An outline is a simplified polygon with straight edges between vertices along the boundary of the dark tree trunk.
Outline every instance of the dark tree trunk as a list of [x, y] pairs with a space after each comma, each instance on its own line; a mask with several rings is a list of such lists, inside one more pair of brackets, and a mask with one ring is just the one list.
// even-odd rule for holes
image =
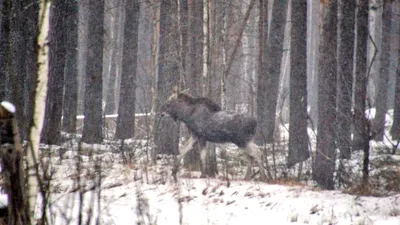
[[366, 103], [367, 93], [367, 52], [368, 30], [368, 0], [360, 0], [358, 4], [357, 11], [357, 33], [356, 60], [354, 92], [354, 115], [353, 138], [353, 150], [359, 150], [364, 149], [365, 140], [369, 135], [365, 129], [367, 120], [365, 116]]
[[[396, 81], [395, 96], [394, 105], [393, 122], [391, 130], [391, 135], [393, 140], [395, 140], [400, 141], [400, 44], [398, 46], [398, 61], [396, 73]], [[398, 43], [400, 43], [400, 38], [400, 37], [396, 37], [398, 38]], [[399, 25], [400, 28], [400, 22], [398, 25]]]
[[340, 157], [348, 159], [351, 157], [351, 138], [352, 108], [353, 70], [354, 42], [355, 16], [356, 0], [339, 0], [338, 5], [338, 78], [337, 99], [338, 97], [337, 132], [337, 144], [340, 151]]
[[9, 61], [10, 59], [9, 74], [12, 88], [12, 92], [11, 97], [17, 109], [16, 116], [18, 123], [20, 133], [21, 137], [25, 137], [25, 131], [23, 128], [25, 127], [22, 121], [24, 121], [24, 113], [25, 109], [24, 100], [24, 91], [26, 87], [25, 81], [27, 76], [26, 61], [26, 40], [24, 36], [24, 32], [25, 14], [23, 10], [24, 5], [24, 1], [15, 0], [11, 0], [11, 5], [10, 24], [10, 29], [9, 44], [10, 48]]
[[[177, 0], [173, 1], [161, 1], [160, 12], [160, 25], [159, 48], [159, 56], [157, 88], [156, 108], [156, 112], [159, 112], [161, 107], [167, 99], [173, 87], [178, 83], [179, 75], [179, 71], [177, 59], [173, 55], [177, 56], [178, 44], [177, 42], [179, 39], [175, 30], [177, 28], [176, 24]], [[156, 118], [154, 139], [156, 146], [155, 153], [170, 154], [178, 154], [179, 134], [179, 125], [171, 119], [167, 118], [162, 118], [157, 120]]]
[[[202, 59], [203, 49], [202, 41], [203, 39], [203, 33], [202, 29], [203, 25], [203, 1], [191, 1], [188, 5], [188, 25], [187, 46], [188, 52], [187, 56], [188, 60], [186, 67], [187, 74], [186, 81], [186, 87], [190, 89], [191, 93], [196, 96], [200, 96], [201, 92], [201, 86], [200, 77], [202, 73], [203, 57]], [[196, 166], [200, 165], [200, 150], [197, 144], [194, 149], [186, 154], [183, 160], [185, 166]]]
[[65, 77], [63, 113], [63, 131], [70, 133], [76, 133], [76, 118], [77, 114], [78, 94], [78, 61], [77, 63], [78, 52], [78, 2], [73, 0], [68, 0], [67, 2], [68, 6], [67, 10], [66, 27], [67, 31], [66, 50], [67, 55], [65, 69]]
[[[24, 91], [25, 106], [24, 115], [24, 121], [32, 121], [33, 117], [33, 113], [34, 101], [37, 79], [37, 58], [38, 54], [37, 43], [38, 23], [39, 5], [36, 0], [30, 0], [25, 2], [25, 12], [26, 14], [25, 19], [26, 23], [25, 28], [26, 48], [26, 59], [27, 75], [25, 83], [26, 83], [26, 87]], [[23, 122], [24, 135], [23, 139], [27, 139], [29, 135], [30, 126], [30, 122]]]
[[290, 167], [297, 163], [307, 160], [310, 156], [308, 148], [307, 117], [307, 61], [307, 0], [298, 0], [294, 1], [292, 0], [292, 12], [291, 19], [292, 17], [290, 60], [290, 115], [289, 138], [289, 145], [288, 166]]
[[125, 20], [122, 63], [121, 86], [119, 106], [116, 133], [116, 138], [121, 139], [134, 138], [135, 115], [136, 93], [136, 70], [137, 64], [138, 42], [139, 23], [140, 11], [139, 0], [133, 0], [131, 1], [126, 1], [125, 6]]
[[334, 176], [336, 152], [335, 145], [336, 98], [337, 66], [336, 56], [337, 50], [337, 0], [331, 0], [322, 6], [322, 30], [319, 48], [319, 59], [318, 68], [319, 80], [318, 103], [318, 123], [317, 144], [317, 148], [315, 160], [313, 167], [313, 178], [318, 184], [327, 189], [334, 189], [334, 183], [333, 176]]
[[374, 121], [374, 130], [375, 134], [374, 139], [377, 141], [383, 141], [384, 137], [385, 127], [385, 119], [388, 107], [387, 104], [389, 74], [390, 58], [390, 47], [392, 12], [392, 0], [383, 0], [382, 29], [382, 42], [381, 61], [380, 74], [377, 80], [377, 88], [375, 101], [376, 107], [376, 113]]
[[86, 70], [85, 83], [84, 116], [84, 125], [82, 138], [85, 143], [100, 143], [103, 139], [102, 128], [103, 130], [102, 111], [102, 82], [103, 36], [104, 32], [103, 28], [104, 24], [104, 0], [89, 0], [89, 16], [88, 39], [88, 49]]
[[117, 97], [116, 93], [118, 77], [120, 76], [120, 69], [122, 50], [123, 31], [123, 25], [122, 27], [124, 16], [123, 7], [120, 7], [121, 0], [117, 0], [115, 4], [119, 6], [116, 10], [116, 15], [114, 29], [113, 47], [111, 57], [111, 63], [110, 74], [107, 83], [106, 97], [106, 101], [105, 114], [112, 114], [116, 113], [117, 106], [116, 101], [117, 101]]
[[0, 77], [4, 78], [0, 80], [0, 100], [11, 100], [11, 93], [10, 77], [8, 68], [10, 58], [9, 55], [9, 45], [8, 40], [9, 42], [10, 28], [10, 21], [9, 23], [10, 15], [11, 5], [10, 1], [6, 0], [2, 0], [1, 6], [1, 12], [0, 19], [1, 17], [0, 32]]
[[88, 50], [88, 32], [89, 18], [88, 20], [89, 14], [89, 0], [79, 0], [78, 3], [78, 15], [79, 19], [78, 28], [78, 81], [79, 85], [78, 92], [78, 114], [83, 114], [84, 111], [85, 87], [86, 70]]
[[265, 143], [265, 122], [263, 126], [261, 121], [265, 121], [266, 106], [264, 103], [266, 98], [266, 83], [267, 77], [265, 74], [266, 71], [265, 56], [267, 52], [268, 32], [268, 0], [259, 0], [259, 16], [258, 33], [258, 51], [257, 74], [256, 103], [257, 107], [256, 108], [256, 112], [258, 123], [256, 140], [257, 144]]
[[65, 0], [55, 0], [51, 9], [50, 16], [50, 38], [49, 61], [49, 72], [48, 91], [46, 103], [46, 109], [42, 140], [44, 143], [51, 144], [58, 144], [61, 140], [61, 121], [63, 101], [64, 75], [66, 57], [66, 30], [65, 21], [67, 5]]
[[[261, 89], [258, 85], [257, 94], [257, 109], [258, 131], [256, 137], [257, 144], [269, 143], [273, 142], [274, 136], [275, 120], [280, 74], [281, 63], [283, 52], [284, 33], [286, 22], [287, 4], [288, 0], [283, 0], [279, 1], [274, 1], [273, 6], [270, 32], [268, 36], [268, 42], [264, 42], [264, 46], [268, 48], [264, 51], [263, 64], [266, 64], [262, 71], [263, 81], [262, 81], [265, 88]], [[265, 26], [264, 29], [268, 29]]]

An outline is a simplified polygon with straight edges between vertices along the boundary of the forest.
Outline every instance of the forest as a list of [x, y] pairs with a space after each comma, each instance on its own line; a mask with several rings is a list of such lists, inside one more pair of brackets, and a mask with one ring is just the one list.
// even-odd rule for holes
[[[400, 217], [400, 0], [48, 0], [0, 0], [0, 140], [1, 194], [0, 224], [197, 224], [242, 224], [250, 218], [270, 218], [278, 224], [296, 222], [303, 224], [399, 224]], [[262, 210], [258, 207], [248, 215], [241, 212], [243, 204], [262, 205], [269, 196], [270, 202]], [[197, 211], [191, 208], [196, 206], [206, 220], [192, 221]], [[298, 197], [303, 203], [278, 195], [285, 192], [289, 197], [303, 191]], [[168, 210], [162, 207], [161, 201], [169, 202]], [[237, 207], [229, 211], [226, 206]]]

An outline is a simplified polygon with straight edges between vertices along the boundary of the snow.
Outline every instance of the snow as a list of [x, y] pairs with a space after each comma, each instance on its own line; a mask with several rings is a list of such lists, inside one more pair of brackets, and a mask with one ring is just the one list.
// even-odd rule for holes
[[7, 101], [2, 101], [0, 104], [3, 108], [4, 108], [9, 112], [14, 114], [16, 111], [16, 107], [14, 106], [15, 105]]
[[[69, 141], [60, 146], [49, 146], [41, 145], [42, 152], [48, 157], [43, 161], [52, 162], [53, 178], [51, 184], [50, 209], [50, 223], [55, 225], [78, 224], [78, 215], [82, 213], [83, 224], [96, 224], [97, 218], [102, 225], [148, 224], [167, 225], [181, 224], [200, 225], [287, 224], [321, 224], [400, 225], [400, 193], [391, 193], [378, 197], [347, 194], [345, 189], [330, 191], [320, 189], [309, 180], [307, 182], [270, 184], [257, 181], [243, 181], [244, 166], [236, 159], [242, 157], [234, 145], [218, 145], [218, 156], [223, 149], [229, 153], [230, 164], [236, 172], [231, 172], [229, 186], [222, 173], [218, 178], [199, 178], [199, 172], [182, 170], [176, 184], [171, 176], [171, 158], [162, 155], [155, 166], [147, 164], [147, 158], [152, 145], [143, 140], [129, 140], [125, 142], [126, 154], [130, 153], [135, 157], [131, 163], [123, 165], [117, 141], [108, 140], [101, 144], [82, 144], [81, 155], [77, 151], [79, 135], [69, 136]], [[291, 176], [297, 173], [282, 166], [285, 162], [285, 152], [277, 152], [276, 156], [268, 155], [269, 165], [275, 160], [278, 175], [286, 171]], [[346, 167], [356, 175], [360, 175], [361, 152], [355, 152], [346, 163]], [[380, 160], [387, 161], [389, 155], [374, 151], [371, 154], [371, 162]], [[77, 188], [78, 176], [85, 191], [81, 201]], [[372, 149], [376, 149], [381, 145], [389, 145], [393, 141], [388, 139], [383, 143], [371, 142]], [[101, 165], [101, 189], [96, 188], [98, 183], [97, 165]], [[303, 164], [304, 172], [311, 170], [311, 159]], [[309, 129], [310, 141], [315, 146], [315, 131]], [[371, 163], [371, 177], [378, 172], [378, 166]], [[281, 128], [283, 141], [288, 139], [287, 129]], [[400, 162], [400, 155], [391, 155], [390, 159]], [[79, 161], [82, 170], [78, 175], [76, 168]], [[42, 214], [38, 205], [37, 218]], [[220, 167], [223, 159], [219, 158]], [[390, 118], [388, 127], [392, 124]], [[82, 211], [79, 207], [82, 202]], [[85, 222], [90, 219], [90, 223]]]

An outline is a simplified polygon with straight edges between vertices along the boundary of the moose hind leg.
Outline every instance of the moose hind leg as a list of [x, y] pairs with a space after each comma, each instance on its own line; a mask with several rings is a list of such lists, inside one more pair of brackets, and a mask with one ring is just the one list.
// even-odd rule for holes
[[[252, 159], [256, 162], [260, 170], [262, 180], [264, 180], [268, 177], [266, 177], [265, 168], [262, 161], [262, 154], [260, 150], [258, 149], [257, 145], [252, 142], [249, 142], [245, 149], [246, 154]], [[249, 165], [251, 165], [251, 161], [249, 161]]]

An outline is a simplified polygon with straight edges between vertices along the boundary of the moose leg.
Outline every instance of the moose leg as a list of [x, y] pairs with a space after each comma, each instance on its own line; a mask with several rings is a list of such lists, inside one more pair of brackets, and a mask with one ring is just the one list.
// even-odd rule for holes
[[[265, 173], [265, 169], [262, 162], [262, 155], [260, 151], [258, 149], [256, 145], [252, 142], [250, 142], [246, 147], [245, 151], [249, 157], [253, 159], [257, 164], [259, 166], [261, 175], [261, 179], [264, 180], [267, 178]], [[251, 165], [251, 161], [249, 162], [250, 164], [248, 165]]]
[[182, 149], [179, 149], [180, 153], [177, 158], [172, 170], [172, 174], [176, 181], [176, 175], [179, 169], [179, 166], [181, 161], [186, 154], [192, 149], [193, 149], [194, 145], [197, 141], [197, 138], [196, 138], [192, 136], [183, 147]]
[[199, 140], [200, 155], [201, 163], [201, 178], [207, 177], [206, 176], [206, 164], [207, 148], [206, 141], [202, 140]]

